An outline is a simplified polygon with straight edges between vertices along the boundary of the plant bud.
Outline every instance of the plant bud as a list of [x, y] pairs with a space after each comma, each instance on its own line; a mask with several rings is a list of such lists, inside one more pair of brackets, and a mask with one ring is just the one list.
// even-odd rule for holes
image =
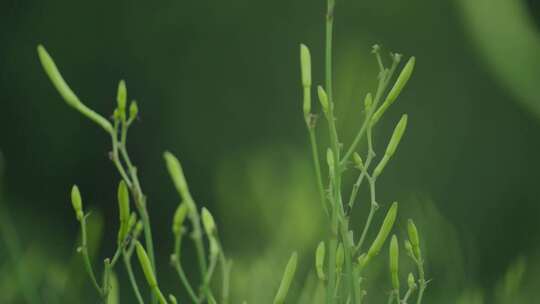
[[84, 215], [83, 211], [82, 200], [79, 189], [75, 184], [72, 188], [71, 195], [71, 199], [72, 205], [75, 211], [77, 220], [80, 221], [83, 219]]
[[365, 98], [364, 100], [364, 104], [366, 112], [369, 111], [373, 103], [373, 101], [371, 93], [368, 93]]
[[311, 57], [309, 49], [306, 45], [302, 44], [300, 46], [300, 56], [301, 70], [302, 84], [304, 88], [310, 87], [311, 85]]
[[408, 117], [407, 114], [404, 114], [396, 126], [394, 130], [390, 141], [387, 147], [385, 154], [392, 155], [394, 154], [405, 131], [407, 126], [407, 121]]
[[328, 97], [324, 89], [320, 86], [317, 87], [319, 88], [317, 88], [319, 100], [324, 113], [327, 114], [329, 113], [329, 102]]
[[184, 203], [180, 203], [182, 204], [179, 204], [175, 212], [173, 219], [173, 223], [172, 230], [175, 235], [177, 235], [181, 233], [183, 224], [187, 215], [188, 209], [187, 205]]
[[[180, 163], [176, 157], [168, 151], [164, 153], [164, 157], [169, 173], [178, 192], [180, 193], [181, 197], [185, 199], [186, 203], [192, 200], [191, 195], [189, 192], [188, 186], [184, 175], [182, 167]], [[193, 210], [195, 207], [188, 204], [191, 213], [197, 210]]]
[[353, 155], [353, 159], [355, 164], [358, 169], [362, 170], [364, 168], [364, 164], [362, 159], [360, 155], [356, 152]]
[[317, 275], [320, 280], [325, 280], [324, 266], [325, 256], [325, 242], [321, 241], [318, 246], [316, 250], [316, 256], [315, 263]]
[[178, 303], [176, 298], [171, 294], [169, 294], [169, 300], [171, 304], [176, 304]]
[[344, 250], [343, 245], [344, 244], [340, 243], [337, 248], [336, 255], [336, 269], [338, 273], [341, 273], [343, 268], [344, 260]]
[[212, 257], [216, 258], [220, 251], [220, 249], [219, 244], [215, 236], [210, 234], [209, 239], [210, 255], [211, 259]]
[[137, 102], [134, 100], [133, 100], [130, 105], [129, 112], [129, 120], [133, 120], [137, 117], [139, 109], [138, 108]]
[[142, 220], [139, 220], [136, 224], [133, 230], [133, 237], [134, 239], [138, 239], [138, 238], [142, 232], [144, 227]]
[[123, 242], [129, 231], [130, 212], [129, 193], [127, 186], [124, 181], [120, 181], [118, 188], [118, 193], [117, 195], [119, 207], [119, 215], [120, 227], [118, 235], [118, 243], [119, 245]]
[[399, 266], [399, 249], [397, 237], [393, 235], [390, 243], [389, 252], [389, 261], [391, 277], [392, 285], [394, 290], [398, 291], [399, 289], [399, 276], [398, 272]]
[[124, 80], [121, 80], [119, 83], [117, 93], [117, 105], [121, 119], [125, 119], [125, 113], [127, 101], [127, 91], [126, 84]]
[[407, 281], [408, 283], [408, 288], [411, 290], [415, 290], [417, 287], [415, 279], [413, 274], [409, 272]]
[[415, 57], [411, 57], [408, 61], [403, 69], [400, 74], [394, 85], [388, 94], [385, 100], [381, 106], [377, 110], [373, 116], [372, 121], [372, 125], [375, 125], [385, 112], [388, 108], [397, 98], [408, 81], [413, 71], [415, 63]]
[[412, 257], [414, 257], [413, 249], [411, 244], [409, 240], [405, 240], [405, 246], [404, 244], [407, 254], [410, 255]]
[[279, 288], [277, 293], [274, 299], [273, 304], [281, 304], [285, 303], [285, 299], [286, 297], [296, 271], [298, 255], [295, 251], [290, 258], [286, 266]]
[[156, 288], [157, 286], [157, 281], [154, 274], [152, 266], [145, 250], [142, 245], [138, 241], [135, 246], [136, 246], [136, 250], [138, 259], [146, 279], [151, 289]]
[[416, 226], [412, 220], [413, 219], [409, 219], [408, 222], [407, 228], [410, 242], [412, 246], [413, 252], [415, 256], [418, 260], [421, 256], [420, 247], [419, 235]]
[[216, 231], [216, 227], [214, 219], [211, 213], [204, 207], [203, 206], [201, 214], [203, 226], [207, 235], [214, 235], [215, 231]]
[[369, 259], [377, 255], [380, 251], [392, 228], [396, 218], [398, 209], [398, 203], [394, 202], [388, 212], [376, 237], [369, 250], [367, 255]]

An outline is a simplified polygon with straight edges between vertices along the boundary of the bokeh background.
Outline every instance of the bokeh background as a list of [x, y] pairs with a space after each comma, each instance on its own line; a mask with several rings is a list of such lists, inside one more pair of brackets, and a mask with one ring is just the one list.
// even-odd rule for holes
[[[328, 226], [317, 202], [306, 132], [302, 116], [298, 47], [300, 41], [312, 47], [314, 82], [323, 82], [324, 1], [292, 0], [256, 1], [129, 1], [5, 0], [0, 3], [0, 148], [4, 158], [0, 215], [0, 303], [25, 303], [16, 276], [18, 269], [28, 273], [43, 303], [97, 303], [75, 252], [78, 229], [68, 198], [70, 186], [77, 182], [92, 213], [95, 259], [99, 261], [114, 251], [117, 212], [115, 198], [118, 177], [106, 154], [111, 145], [105, 133], [65, 105], [42, 71], [36, 53], [36, 45], [43, 42], [80, 98], [99, 113], [112, 113], [118, 80], [127, 80], [129, 97], [139, 100], [140, 119], [130, 132], [129, 148], [142, 177], [153, 221], [162, 286], [183, 298], [180, 286], [167, 262], [172, 249], [171, 218], [179, 200], [169, 180], [161, 156], [166, 148], [181, 157], [195, 199], [214, 212], [228, 254], [233, 258], [233, 301], [270, 302], [290, 252], [298, 249], [302, 268], [293, 286], [292, 303], [312, 272], [314, 248]], [[379, 182], [379, 197], [384, 207], [394, 200], [401, 201], [397, 230], [403, 233], [407, 217], [414, 217], [424, 237], [429, 277], [433, 279], [426, 295], [426, 303], [536, 303], [540, 278], [540, 93], [540, 4], [533, 0], [372, 1], [338, 0], [336, 13], [335, 74], [338, 126], [348, 143], [360, 124], [363, 95], [375, 87], [377, 67], [369, 48], [378, 42], [387, 50], [417, 56], [417, 66], [409, 85], [375, 133], [380, 152], [400, 114], [409, 113], [409, 128], [396, 156]], [[372, 302], [389, 290], [389, 280], [384, 277], [372, 279]], [[131, 292], [121, 269], [122, 302], [132, 303]], [[365, 208], [360, 207], [354, 214], [358, 226], [366, 218]], [[187, 248], [186, 268], [192, 269], [192, 248]]]

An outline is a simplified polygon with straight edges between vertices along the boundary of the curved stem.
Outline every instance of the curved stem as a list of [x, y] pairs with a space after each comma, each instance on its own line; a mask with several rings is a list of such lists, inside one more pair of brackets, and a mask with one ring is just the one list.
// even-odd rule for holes
[[129, 280], [139, 304], [144, 304], [144, 302], [139, 288], [135, 277], [133, 271], [130, 260], [130, 256], [127, 252], [123, 252], [123, 259], [126, 270], [128, 274]]

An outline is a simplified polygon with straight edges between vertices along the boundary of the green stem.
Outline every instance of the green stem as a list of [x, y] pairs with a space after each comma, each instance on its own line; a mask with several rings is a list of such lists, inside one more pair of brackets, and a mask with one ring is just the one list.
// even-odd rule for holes
[[197, 296], [188, 280], [186, 275], [182, 267], [180, 260], [180, 249], [181, 245], [182, 233], [178, 233], [175, 239], [174, 256], [172, 260], [174, 267], [180, 279], [192, 301], [195, 303], [201, 303]]
[[90, 259], [88, 252], [87, 243], [86, 220], [86, 215], [80, 219], [81, 231], [82, 243], [80, 249], [81, 253], [83, 257], [85, 267], [88, 274], [94, 286], [100, 295], [101, 296], [105, 295], [102, 289], [99, 285], [94, 272]]
[[417, 259], [417, 264], [419, 276], [419, 291], [417, 300], [416, 304], [421, 304], [422, 302], [424, 293], [427, 286], [427, 283], [425, 277], [425, 273], [424, 269], [423, 264], [424, 263], [422, 257], [419, 257], [418, 261]]
[[126, 270], [128, 274], [129, 280], [139, 304], [144, 304], [144, 302], [141, 293], [134, 275], [130, 260], [130, 256], [127, 252], [123, 252], [123, 259]]
[[364, 242], [368, 231], [370, 226], [373, 219], [373, 217], [378, 208], [378, 205], [376, 201], [375, 188], [375, 180], [370, 177], [368, 177], [368, 182], [369, 180], [371, 198], [370, 211], [362, 232], [359, 242], [355, 249], [356, 253], [360, 251]]
[[320, 159], [318, 153], [317, 146], [318, 148], [317, 141], [314, 126], [308, 126], [310, 137], [310, 142], [312, 150], [312, 155], [316, 173], [318, 191], [320, 196], [320, 199], [323, 209], [328, 216], [329, 214], [328, 208], [327, 206], [325, 192], [323, 184], [320, 163]]

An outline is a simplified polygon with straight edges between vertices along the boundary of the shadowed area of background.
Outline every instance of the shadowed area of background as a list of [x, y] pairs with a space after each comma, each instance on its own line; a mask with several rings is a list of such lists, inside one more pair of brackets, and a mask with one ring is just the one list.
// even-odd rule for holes
[[[164, 290], [180, 290], [167, 261], [172, 248], [171, 219], [179, 200], [166, 173], [161, 154], [167, 148], [180, 157], [196, 201], [213, 211], [226, 248], [235, 261], [233, 272], [233, 301], [269, 302], [279, 282], [280, 272], [292, 250], [299, 250], [302, 269], [294, 288], [299, 291], [312, 268], [313, 252], [327, 225], [316, 196], [306, 132], [302, 116], [298, 50], [300, 41], [311, 46], [315, 84], [323, 82], [324, 1], [291, 0], [259, 1], [92, 1], [7, 1], [0, 3], [0, 146], [5, 162], [1, 199], [3, 219], [8, 217], [20, 241], [21, 252], [47, 303], [94, 303], [94, 296], [74, 254], [78, 228], [68, 200], [71, 184], [78, 183], [87, 207], [94, 209], [96, 236], [103, 224], [104, 237], [95, 259], [110, 255], [115, 242], [117, 221], [115, 194], [118, 177], [106, 155], [111, 143], [104, 132], [66, 106], [41, 70], [35, 46], [43, 42], [82, 101], [107, 116], [113, 110], [118, 79], [126, 79], [129, 97], [138, 100], [141, 115], [130, 134], [129, 147], [148, 195]], [[376, 132], [376, 145], [381, 151], [401, 113], [409, 113], [409, 127], [396, 155], [379, 184], [380, 201], [386, 208], [393, 199], [401, 202], [398, 229], [404, 231], [407, 217], [413, 216], [426, 237], [429, 276], [434, 278], [426, 295], [426, 303], [490, 303], [508, 298], [508, 273], [524, 277], [512, 303], [534, 303], [532, 286], [540, 282], [540, 186], [540, 124], [540, 94], [536, 91], [540, 78], [540, 7], [536, 1], [466, 1], [384, 1], [338, 1], [336, 10], [335, 79], [338, 126], [348, 144], [360, 125], [363, 95], [376, 86], [377, 65], [370, 53], [371, 44], [380, 43], [387, 50], [417, 56], [417, 66], [409, 85]], [[0, 261], [0, 303], [22, 303], [19, 286], [9, 277], [18, 266]], [[375, 292], [384, 295], [389, 288], [388, 278], [376, 279]], [[365, 203], [354, 213], [357, 219], [365, 219]], [[131, 297], [127, 283], [121, 294], [129, 304]], [[0, 258], [9, 254], [0, 240]], [[188, 247], [188, 259], [194, 254]]]

